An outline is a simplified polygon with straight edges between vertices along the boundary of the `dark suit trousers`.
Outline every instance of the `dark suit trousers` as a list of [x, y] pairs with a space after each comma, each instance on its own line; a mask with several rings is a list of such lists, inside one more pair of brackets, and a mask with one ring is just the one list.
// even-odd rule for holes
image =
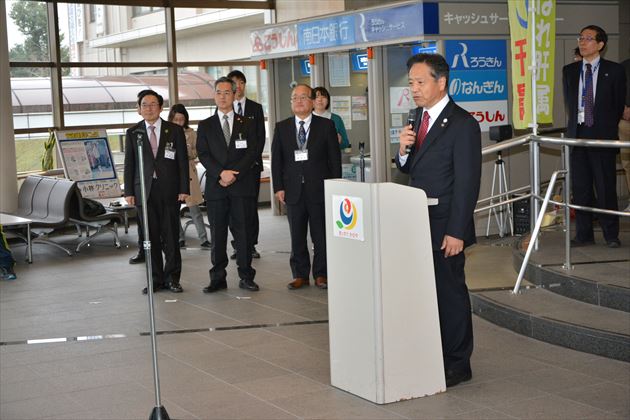
[[[287, 215], [289, 223], [291, 239], [291, 250], [290, 265], [292, 272], [293, 278], [301, 277], [308, 280], [311, 269], [310, 255], [308, 250], [307, 241], [307, 229], [310, 228], [310, 233], [314, 248], [312, 271], [314, 278], [321, 276], [327, 277], [326, 247], [325, 232], [325, 203], [317, 203], [319, 204], [308, 203], [302, 197], [297, 204], [287, 204]], [[304, 190], [301, 195], [304, 197]]]
[[142, 207], [140, 206], [136, 206], [136, 217], [137, 227], [138, 237], [138, 241], [137, 243], [139, 252], [144, 252], [144, 248], [143, 244], [144, 240], [144, 229], [142, 219]]
[[[151, 242], [151, 254], [154, 285], [165, 285], [170, 282], [179, 283], [182, 265], [180, 249], [178, 244], [179, 226], [179, 203], [172, 196], [164, 197], [165, 188], [160, 186], [160, 179], [153, 179], [147, 203], [149, 238]], [[142, 211], [141, 206], [138, 211]], [[164, 251], [164, 260], [162, 253]]]
[[[573, 202], [578, 205], [614, 210], [618, 209], [616, 189], [616, 150], [602, 148], [574, 147], [571, 152], [571, 174]], [[592, 224], [593, 213], [585, 211], [576, 211], [576, 238], [581, 241], [592, 241], [594, 237]], [[604, 240], [609, 241], [618, 239], [619, 229], [619, 217], [598, 213], [597, 217], [603, 232]], [[596, 133], [589, 133], [587, 127], [578, 126], [577, 138], [597, 138]]]
[[[255, 182], [256, 182], [255, 186], [256, 192], [255, 198], [252, 202], [252, 208], [250, 220], [248, 222], [248, 230], [250, 237], [249, 241], [250, 245], [250, 253], [253, 252], [254, 246], [258, 244], [259, 228], [258, 202], [258, 198], [260, 189], [260, 176], [258, 176]], [[233, 238], [236, 236], [231, 225], [230, 226], [230, 232]], [[235, 250], [235, 239], [231, 243]]]
[[207, 201], [208, 218], [212, 237], [211, 260], [212, 266], [209, 272], [210, 280], [213, 285], [224, 283], [227, 277], [226, 268], [229, 262], [227, 252], [228, 227], [230, 227], [234, 238], [237, 257], [236, 259], [238, 270], [239, 278], [243, 280], [253, 280], [256, 273], [251, 264], [252, 260], [250, 239], [251, 237], [250, 230], [254, 197], [241, 197], [229, 196], [223, 199]]
[[473, 349], [473, 336], [470, 299], [465, 281], [465, 257], [464, 252], [452, 257], [444, 258], [444, 251], [433, 251], [433, 256], [438, 304], [444, 366], [445, 370], [470, 371], [470, 359]]

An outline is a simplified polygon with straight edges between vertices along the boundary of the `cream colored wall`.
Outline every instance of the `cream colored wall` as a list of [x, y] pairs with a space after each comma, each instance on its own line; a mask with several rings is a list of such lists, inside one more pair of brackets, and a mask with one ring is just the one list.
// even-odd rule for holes
[[345, 0], [276, 0], [276, 22], [278, 23], [300, 19], [304, 19], [327, 14], [341, 12], [345, 10]]

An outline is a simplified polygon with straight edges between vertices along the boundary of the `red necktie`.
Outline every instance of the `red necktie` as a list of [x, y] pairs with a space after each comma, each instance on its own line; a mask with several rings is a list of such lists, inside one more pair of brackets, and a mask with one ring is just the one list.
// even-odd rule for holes
[[422, 120], [419, 132], [418, 133], [415, 147], [417, 151], [421, 147], [425, 139], [428, 130], [429, 124], [429, 117], [430, 119], [428, 112], [424, 111]]

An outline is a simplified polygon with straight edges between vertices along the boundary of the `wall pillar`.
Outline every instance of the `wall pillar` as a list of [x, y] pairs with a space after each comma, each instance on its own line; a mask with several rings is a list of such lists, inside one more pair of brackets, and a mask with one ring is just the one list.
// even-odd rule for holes
[[4, 69], [0, 73], [0, 212], [14, 212], [17, 208], [17, 188], [16, 155], [13, 120], [11, 87], [10, 76], [6, 13], [6, 2], [0, 1], [0, 68]]

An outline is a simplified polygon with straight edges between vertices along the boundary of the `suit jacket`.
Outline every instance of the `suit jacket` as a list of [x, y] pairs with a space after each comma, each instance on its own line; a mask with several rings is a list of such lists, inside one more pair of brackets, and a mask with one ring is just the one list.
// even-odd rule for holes
[[[617, 63], [600, 58], [600, 62], [596, 84], [594, 111], [595, 130], [599, 139], [618, 139], [618, 125], [623, 113], [627, 81], [622, 66]], [[565, 106], [568, 117], [567, 132], [568, 137], [576, 138], [577, 132], [578, 96], [580, 73], [582, 62], [574, 62], [563, 67], [563, 89]]]
[[[466, 247], [476, 242], [473, 213], [479, 195], [481, 171], [481, 136], [478, 122], [465, 110], [454, 103], [451, 99], [432, 126], [419, 150], [413, 148], [404, 166], [401, 166], [398, 153], [396, 153], [396, 163], [400, 171], [410, 175], [409, 185], [424, 190], [428, 198], [438, 198], [438, 204], [429, 208], [430, 223], [433, 251], [439, 250], [445, 234], [463, 240]], [[414, 126], [418, 127], [423, 111], [422, 107], [416, 110], [417, 120]]]
[[[218, 113], [200, 122], [197, 132], [197, 151], [199, 160], [206, 169], [205, 200], [222, 200], [230, 195], [245, 197], [255, 197], [256, 193], [254, 181], [255, 177], [259, 176], [259, 172], [253, 170], [256, 164], [258, 146], [256, 141], [257, 137], [251, 121], [235, 113], [230, 143], [226, 145]], [[220, 175], [223, 170], [233, 170], [239, 172], [236, 182], [227, 187], [219, 185]], [[238, 149], [235, 146], [240, 134], [240, 139], [247, 140], [247, 147]]]
[[341, 156], [335, 127], [333, 122], [329, 119], [312, 115], [307, 144], [308, 152], [308, 160], [295, 162], [295, 152], [298, 148], [296, 126], [294, 116], [277, 123], [274, 132], [271, 161], [274, 192], [285, 190], [285, 203], [290, 204], [297, 204], [301, 197], [302, 183], [304, 183], [305, 200], [311, 203], [324, 203], [324, 179], [341, 178]]
[[263, 172], [262, 153], [263, 153], [266, 139], [265, 120], [262, 105], [256, 102], [246, 98], [245, 105], [244, 117], [252, 121], [255, 127], [254, 131], [256, 135], [257, 149], [256, 169]]
[[[150, 191], [154, 173], [160, 180], [160, 186], [166, 190], [163, 192], [173, 197], [173, 202], [176, 203], [178, 194], [189, 194], [189, 171], [186, 142], [183, 129], [178, 125], [162, 120], [161, 125], [160, 137], [157, 154], [154, 159], [144, 119], [127, 130], [125, 142], [125, 165], [124, 174], [125, 196], [136, 196], [136, 200], [140, 205], [140, 171], [137, 153], [137, 146], [138, 136], [144, 140], [143, 149], [144, 177], [147, 195]], [[170, 144], [175, 151], [175, 159], [170, 159], [165, 157], [166, 144]]]

